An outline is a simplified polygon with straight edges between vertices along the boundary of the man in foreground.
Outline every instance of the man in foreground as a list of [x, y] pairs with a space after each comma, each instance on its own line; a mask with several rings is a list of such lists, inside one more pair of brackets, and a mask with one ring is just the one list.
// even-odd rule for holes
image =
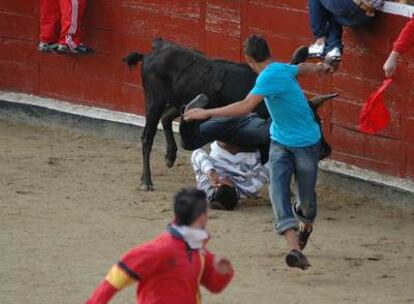
[[[225, 117], [240, 116], [248, 114], [264, 99], [272, 120], [270, 128], [271, 142], [269, 159], [270, 181], [270, 195], [274, 213], [278, 220], [275, 230], [281, 235], [285, 235], [290, 251], [286, 258], [286, 262], [289, 267], [297, 267], [306, 270], [310, 265], [302, 251], [305, 247], [312, 231], [317, 212], [315, 189], [320, 151], [321, 132], [309, 104], [304, 95], [296, 77], [302, 75], [316, 74], [323, 75], [332, 72], [332, 67], [324, 64], [315, 64], [303, 63], [296, 66], [273, 62], [266, 40], [260, 36], [254, 35], [245, 40], [244, 49], [248, 64], [259, 74], [255, 86], [247, 97], [243, 100], [224, 107], [206, 110], [198, 108], [189, 110], [184, 113], [184, 119], [189, 120], [204, 120], [213, 117]], [[291, 179], [295, 173], [298, 195], [296, 204], [292, 206], [290, 200], [289, 192]]]
[[95, 290], [87, 301], [86, 304], [101, 304], [108, 303], [117, 292], [134, 283], [138, 283], [136, 295], [138, 304], [160, 304], [164, 303], [175, 304], [192, 304], [201, 303], [199, 288], [200, 284], [213, 293], [219, 293], [226, 287], [233, 277], [234, 272], [231, 264], [227, 259], [218, 257], [207, 250], [205, 245], [209, 238], [209, 234], [206, 230], [207, 220], [207, 205], [205, 192], [190, 188], [181, 190], [175, 197], [174, 207], [175, 221], [167, 227], [167, 231], [158, 236], [155, 240], [133, 248], [127, 253], [112, 267], [104, 280]]

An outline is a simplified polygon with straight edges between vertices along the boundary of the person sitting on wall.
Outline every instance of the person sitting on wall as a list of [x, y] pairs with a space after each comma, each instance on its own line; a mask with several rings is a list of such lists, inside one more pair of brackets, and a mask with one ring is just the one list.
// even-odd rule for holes
[[182, 190], [176, 194], [174, 204], [174, 222], [170, 224], [165, 232], [161, 234], [154, 240], [138, 246], [126, 253], [110, 270], [105, 278], [99, 285], [88, 299], [86, 304], [107, 304], [118, 292], [131, 285], [135, 284], [137, 288], [136, 295], [139, 304], [159, 303], [180, 304], [192, 304], [201, 303], [199, 286], [202, 285], [215, 294], [225, 289], [233, 277], [234, 271], [230, 261], [225, 258], [216, 256], [205, 247], [210, 236], [206, 229], [208, 219], [206, 195], [203, 191], [192, 188]]
[[197, 149], [192, 154], [191, 161], [196, 176], [197, 188], [206, 192], [208, 200], [212, 209], [233, 210], [237, 204], [239, 199], [258, 197], [258, 193], [269, 180], [268, 170], [265, 166], [261, 164], [260, 153], [258, 150], [252, 151], [244, 151], [239, 147], [215, 140], [211, 145], [211, 151], [209, 155], [204, 149]]
[[393, 49], [385, 63], [383, 67], [386, 77], [390, 77], [394, 75], [396, 71], [397, 67], [397, 60], [401, 55], [405, 53], [414, 46], [414, 15], [412, 18], [406, 25], [401, 32], [397, 40], [394, 42]]
[[81, 37], [80, 22], [86, 6], [86, 0], [40, 0], [40, 35], [39, 39], [38, 50], [45, 53], [52, 52], [60, 54], [66, 54], [70, 53], [82, 55], [85, 55], [93, 53], [92, 49], [86, 46], [81, 43]]
[[329, 62], [340, 62], [343, 50], [342, 38], [343, 32], [343, 26], [347, 26], [352, 28], [356, 28], [372, 20], [375, 15], [376, 10], [380, 10], [386, 0], [309, 0], [309, 11], [312, 34], [316, 40], [309, 48], [309, 57], [314, 58], [325, 59]]

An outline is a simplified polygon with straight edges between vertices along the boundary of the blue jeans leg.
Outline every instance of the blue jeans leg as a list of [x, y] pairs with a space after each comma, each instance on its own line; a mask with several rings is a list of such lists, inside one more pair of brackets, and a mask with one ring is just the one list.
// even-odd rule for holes
[[[233, 123], [229, 125], [225, 133], [221, 139], [226, 142], [233, 145], [245, 148], [262, 146], [265, 145], [268, 147], [270, 143], [270, 127], [271, 119], [264, 120], [266, 119], [260, 118], [256, 113], [252, 113], [245, 116], [232, 118]], [[211, 133], [202, 126], [200, 131], [207, 133]]]
[[[270, 147], [269, 168], [270, 166], [270, 197], [274, 214], [277, 220], [276, 231], [279, 234], [283, 234], [290, 229], [297, 229], [298, 221], [310, 224], [314, 222], [317, 212], [317, 198], [315, 189], [317, 177], [320, 148], [320, 143], [310, 146], [302, 148], [289, 148], [272, 141]], [[292, 206], [290, 199], [290, 184], [293, 174], [295, 175], [297, 190], [297, 201], [295, 206]]]
[[309, 9], [309, 13], [312, 33], [315, 39], [326, 37], [326, 45], [325, 52], [330, 52], [333, 48], [337, 47], [342, 50], [342, 25], [338, 22], [333, 14], [322, 4], [321, 0], [308, 0]]
[[181, 143], [183, 148], [187, 150], [194, 150], [200, 148], [206, 144], [216, 140], [222, 141], [233, 145], [252, 150], [259, 149], [261, 154], [262, 162], [267, 162], [269, 149], [270, 139], [269, 129], [271, 121], [260, 118], [257, 114], [253, 113], [241, 117], [219, 118], [213, 118], [203, 122], [192, 121], [192, 122], [181, 121], [180, 126]]
[[308, 3], [309, 9], [309, 13], [311, 28], [314, 38], [317, 39], [327, 36], [328, 16], [330, 14], [321, 3], [320, 0], [309, 0]]
[[327, 37], [325, 51], [326, 53], [330, 51], [335, 48], [339, 48], [342, 52], [343, 45], [342, 44], [343, 28], [342, 26], [336, 19], [333, 15], [329, 15], [329, 23], [327, 33]]
[[269, 192], [275, 219], [277, 220], [276, 227], [276, 232], [281, 235], [290, 229], [297, 229], [297, 221], [293, 213], [290, 198], [290, 184], [294, 171], [294, 155], [285, 147], [271, 140], [269, 160], [270, 176]]
[[372, 17], [367, 16], [365, 12], [361, 9], [351, 0], [320, 0], [323, 6], [334, 15], [336, 19], [341, 25], [350, 27], [355, 28], [361, 26], [372, 19]]
[[307, 147], [294, 149], [295, 173], [295, 177], [297, 189], [297, 201], [293, 209], [293, 213], [298, 220], [304, 223], [312, 224], [316, 218], [317, 210], [317, 195], [315, 190], [316, 186], [320, 148], [320, 143]]

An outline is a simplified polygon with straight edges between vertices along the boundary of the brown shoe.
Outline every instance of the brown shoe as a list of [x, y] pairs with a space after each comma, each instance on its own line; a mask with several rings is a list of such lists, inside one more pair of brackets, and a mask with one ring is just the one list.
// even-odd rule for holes
[[312, 227], [309, 229], [305, 230], [301, 227], [300, 231], [298, 233], [298, 240], [301, 251], [302, 249], [303, 251], [306, 246], [310, 236], [313, 230], [313, 227]]
[[286, 257], [286, 264], [290, 267], [301, 268], [299, 269], [305, 270], [309, 268], [311, 266], [306, 257], [303, 253], [295, 249], [294, 249], [290, 251], [290, 252]]

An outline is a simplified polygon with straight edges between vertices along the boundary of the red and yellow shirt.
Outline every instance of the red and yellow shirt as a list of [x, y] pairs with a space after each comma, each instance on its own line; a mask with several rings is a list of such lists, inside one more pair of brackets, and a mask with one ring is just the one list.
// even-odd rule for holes
[[100, 284], [85, 304], [101, 304], [108, 303], [117, 292], [138, 281], [136, 296], [138, 304], [194, 304], [201, 303], [199, 288], [201, 284], [213, 293], [221, 292], [228, 284], [233, 277], [233, 273], [222, 275], [215, 271], [213, 263], [214, 255], [207, 250], [194, 250], [189, 247], [175, 228], [169, 227], [167, 232], [163, 233], [154, 240], [148, 243], [135, 247], [127, 253], [111, 268], [104, 281]]

